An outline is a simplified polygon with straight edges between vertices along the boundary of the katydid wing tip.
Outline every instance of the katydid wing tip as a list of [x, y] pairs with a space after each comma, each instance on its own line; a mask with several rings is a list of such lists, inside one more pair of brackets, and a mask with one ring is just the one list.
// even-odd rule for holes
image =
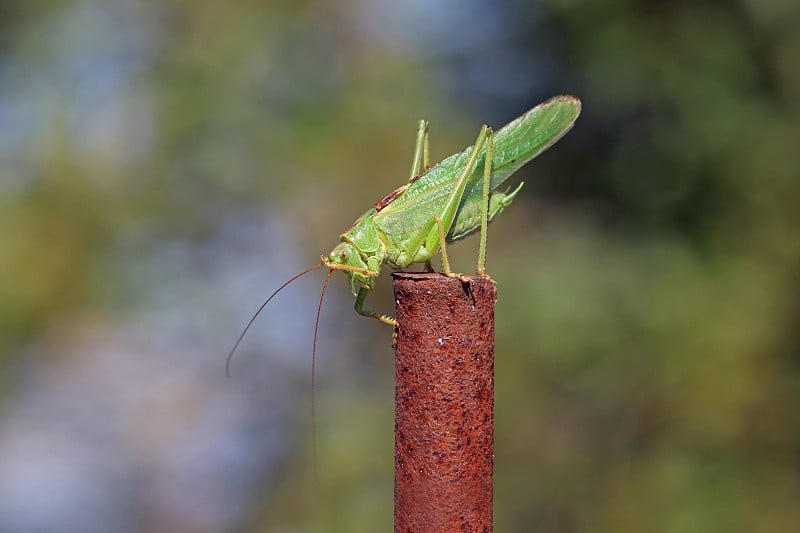
[[533, 118], [546, 114], [558, 117], [565, 127], [564, 133], [571, 129], [581, 112], [582, 108], [582, 104], [580, 99], [572, 95], [560, 95], [554, 96], [543, 102], [535, 106], [509, 124], [521, 123]]
[[582, 109], [582, 104], [581, 100], [577, 97], [573, 95], [560, 95], [552, 98], [543, 104], [541, 105], [545, 106], [549, 104], [570, 104], [573, 109], [575, 114], [575, 118], [578, 117]]

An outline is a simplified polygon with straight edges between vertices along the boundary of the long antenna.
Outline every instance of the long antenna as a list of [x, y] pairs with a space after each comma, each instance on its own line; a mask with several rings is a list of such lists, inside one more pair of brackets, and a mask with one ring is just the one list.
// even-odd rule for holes
[[324, 297], [329, 281], [334, 270], [332, 269], [328, 272], [321, 294], [316, 317], [313, 340], [311, 370], [311, 428], [312, 450], [312, 464], [316, 488], [319, 488], [319, 476], [317, 458], [316, 418], [315, 375], [316, 358], [317, 336], [321, 313]]
[[[324, 261], [305, 270], [297, 274], [284, 283], [267, 298], [254, 314], [241, 333], [227, 357], [226, 362], [226, 376], [230, 379], [230, 363], [234, 354], [242, 340], [258, 316], [271, 300], [276, 295], [287, 286], [297, 279], [308, 273], [313, 271], [325, 265]], [[316, 329], [315, 331], [315, 346], [316, 344]], [[330, 272], [328, 277], [330, 277]]]

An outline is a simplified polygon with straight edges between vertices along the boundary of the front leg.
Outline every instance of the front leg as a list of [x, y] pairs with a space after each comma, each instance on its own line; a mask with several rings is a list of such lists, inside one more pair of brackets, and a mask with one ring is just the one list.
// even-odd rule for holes
[[363, 305], [369, 290], [365, 287], [361, 287], [357, 295], [354, 307], [355, 310], [359, 315], [374, 318], [386, 324], [396, 327], [399, 323], [394, 319], [385, 315], [381, 315], [375, 312], [363, 309]]

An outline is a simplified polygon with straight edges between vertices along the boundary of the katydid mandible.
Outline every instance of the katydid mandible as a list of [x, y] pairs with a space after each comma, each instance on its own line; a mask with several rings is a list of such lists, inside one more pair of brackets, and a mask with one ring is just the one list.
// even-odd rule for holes
[[374, 285], [383, 264], [395, 269], [402, 269], [414, 263], [424, 263], [430, 269], [430, 260], [441, 250], [444, 273], [451, 276], [462, 276], [451, 272], [445, 246], [480, 230], [480, 238], [477, 273], [484, 276], [487, 224], [509, 205], [524, 183], [511, 192], [501, 192], [497, 190], [513, 173], [552, 145], [571, 129], [581, 110], [581, 101], [573, 96], [557, 96], [533, 108], [496, 132], [484, 124], [473, 145], [429, 168], [428, 121], [419, 121], [412, 167], [409, 182], [382, 198], [340, 236], [340, 243], [316, 265], [296, 275], [279, 287], [258, 309], [236, 342], [228, 357], [227, 364], [253, 321], [275, 295], [294, 280], [318, 268], [325, 267], [329, 269], [318, 307], [312, 354], [316, 352], [316, 335], [323, 298], [331, 273], [336, 270], [342, 271], [348, 276], [355, 299], [355, 309], [358, 314], [375, 318], [392, 326], [397, 326], [395, 319], [363, 309], [365, 298]]

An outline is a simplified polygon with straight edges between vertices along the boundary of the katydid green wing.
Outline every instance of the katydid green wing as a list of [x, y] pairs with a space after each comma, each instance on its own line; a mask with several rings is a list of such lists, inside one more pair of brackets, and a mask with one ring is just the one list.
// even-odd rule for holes
[[[571, 129], [581, 110], [580, 100], [572, 96], [557, 96], [537, 106], [514, 120], [495, 133], [490, 190], [494, 191], [513, 173], [552, 145]], [[399, 236], [413, 234], [440, 212], [468, 160], [472, 150], [472, 146], [443, 160], [413, 182], [400, 194], [373, 216], [376, 226], [389, 235]], [[479, 156], [477, 165], [469, 179], [461, 201], [462, 204], [480, 201], [485, 157]]]

